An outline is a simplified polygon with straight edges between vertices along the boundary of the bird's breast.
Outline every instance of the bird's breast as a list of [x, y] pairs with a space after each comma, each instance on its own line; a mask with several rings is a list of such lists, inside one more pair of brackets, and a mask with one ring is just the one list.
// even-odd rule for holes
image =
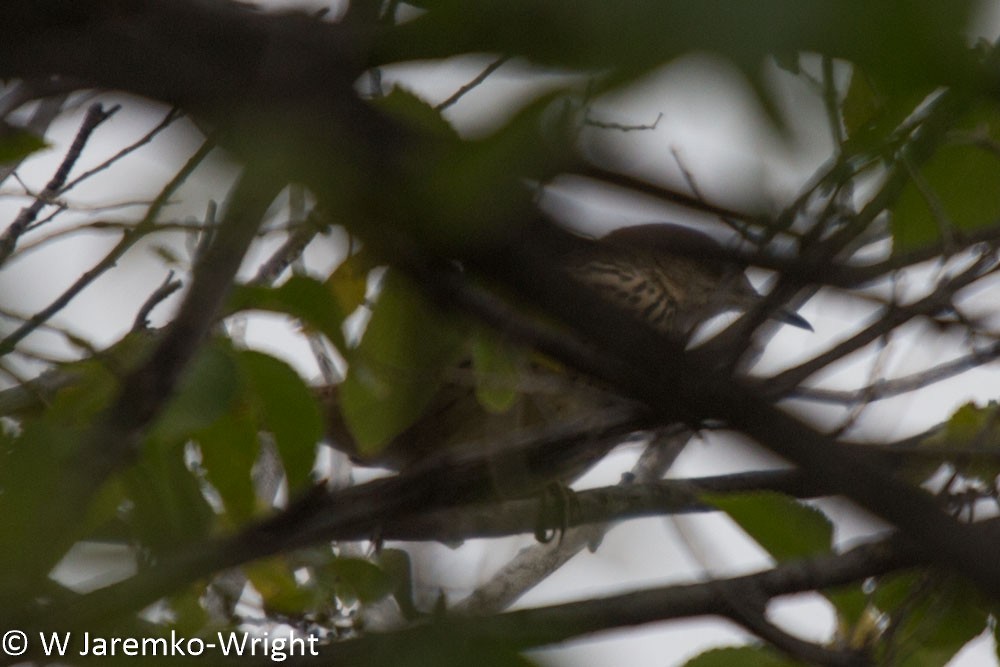
[[577, 266], [573, 272], [574, 276], [595, 289], [606, 299], [619, 307], [630, 311], [639, 319], [664, 332], [678, 333], [676, 318], [677, 311], [684, 299], [677, 285], [673, 284], [650, 263], [633, 260], [628, 261], [606, 260], [596, 259]]

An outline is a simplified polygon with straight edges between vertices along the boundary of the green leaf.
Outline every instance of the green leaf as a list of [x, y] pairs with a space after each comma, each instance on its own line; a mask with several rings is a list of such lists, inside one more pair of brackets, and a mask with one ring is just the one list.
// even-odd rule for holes
[[202, 463], [208, 480], [220, 495], [228, 513], [238, 522], [247, 520], [255, 513], [256, 499], [252, 476], [252, 469], [259, 451], [259, 439], [255, 418], [240, 411], [232, 411], [194, 435], [202, 453]]
[[891, 611], [907, 604], [907, 600], [924, 580], [923, 574], [912, 572], [903, 572], [890, 575], [880, 578], [877, 587], [872, 595], [872, 600], [878, 609], [884, 611]]
[[873, 83], [868, 75], [858, 67], [853, 69], [848, 89], [841, 106], [842, 117], [846, 132], [848, 137], [853, 137], [865, 128], [870, 127], [881, 116], [886, 104], [885, 97], [877, 92]]
[[428, 103], [400, 85], [396, 85], [388, 94], [373, 101], [374, 105], [399, 121], [414, 128], [424, 134], [457, 141], [459, 137], [457, 133], [444, 117]]
[[348, 257], [335, 269], [325, 282], [326, 286], [339, 306], [342, 313], [352, 313], [365, 301], [369, 272], [375, 267], [376, 263], [369, 253], [363, 249]]
[[880, 649], [893, 657], [893, 663], [905, 667], [943, 667], [968, 643], [984, 631], [988, 623], [990, 606], [979, 591], [967, 582], [956, 577], [936, 574], [933, 579], [909, 575], [887, 577], [884, 585], [888, 591], [877, 590], [875, 598], [879, 607], [893, 618], [891, 622], [895, 627], [891, 643], [882, 642]]
[[412, 568], [409, 553], [401, 549], [382, 549], [378, 557], [378, 563], [381, 569], [392, 583], [392, 593], [404, 617], [409, 620], [414, 620], [420, 615], [413, 600], [413, 581]]
[[498, 237], [509, 237], [517, 231], [512, 226], [512, 217], [527, 201], [524, 185], [519, 178], [511, 178], [512, 174], [545, 182], [573, 164], [573, 144], [577, 136], [570, 123], [572, 118], [566, 108], [564, 92], [557, 90], [537, 99], [516, 114], [502, 129], [483, 139], [459, 143], [430, 170], [423, 166], [428, 176], [413, 196], [427, 212], [437, 216], [435, 233], [442, 244], [485, 244]]
[[935, 442], [943, 442], [955, 444], [969, 444], [973, 439], [983, 436], [986, 429], [1000, 426], [997, 402], [990, 402], [984, 409], [970, 401], [961, 406], [952, 414], [947, 423], [944, 438], [937, 440], [931, 439]]
[[991, 400], [987, 405], [981, 407], [972, 401], [962, 405], [949, 418], [944, 429], [919, 443], [918, 448], [941, 450], [942, 456], [924, 459], [917, 458], [915, 462], [907, 465], [906, 470], [909, 478], [922, 481], [939, 468], [941, 463], [946, 461], [965, 477], [978, 479], [986, 484], [992, 484], [1000, 474], [1000, 460], [997, 455], [997, 445], [1000, 434], [1000, 405]]
[[[206, 626], [209, 620], [208, 614], [201, 602], [201, 597], [204, 592], [204, 586], [191, 586], [186, 588], [179, 593], [171, 596], [169, 602], [172, 617], [171, 628], [179, 634], [190, 636], [199, 634]], [[163, 635], [169, 637], [168, 632]]]
[[[407, 217], [401, 222], [414, 224], [413, 229], [404, 229], [447, 256], [456, 251], [495, 244], [518, 233], [511, 221], [527, 221], [529, 216], [522, 214], [533, 203], [523, 179], [545, 181], [573, 164], [573, 148], [578, 129], [569, 125], [572, 115], [565, 105], [564, 93], [558, 90], [541, 96], [521, 110], [502, 128], [490, 136], [476, 140], [460, 141], [432, 130], [422, 135], [423, 141], [403, 155], [410, 178], [399, 186], [407, 203]], [[413, 107], [412, 116], [430, 117], [439, 115], [428, 104], [411, 95], [399, 93], [401, 102]]]
[[712, 649], [699, 655], [685, 663], [685, 667], [732, 667], [738, 665], [742, 667], [804, 667], [803, 663], [782, 656], [772, 649], [762, 646], [741, 646]]
[[309, 481], [311, 471], [315, 462], [316, 448], [323, 432], [322, 416], [313, 394], [298, 374], [287, 364], [271, 356], [255, 351], [241, 351], [238, 356], [239, 365], [247, 377], [250, 405], [260, 424], [273, 434], [291, 491], [296, 490]]
[[748, 534], [778, 561], [806, 557], [828, 552], [831, 548], [833, 531], [831, 522], [821, 511], [781, 494], [772, 492], [756, 492], [744, 494], [722, 495], [707, 495], [706, 501], [724, 511]]
[[521, 364], [522, 358], [521, 351], [498, 339], [496, 335], [477, 327], [472, 337], [473, 362], [476, 384], [476, 395], [479, 402], [487, 411], [494, 413], [505, 413], [512, 407], [518, 398], [518, 382], [522, 372]]
[[42, 137], [38, 136], [27, 130], [9, 125], [5, 122], [0, 121], [0, 165], [17, 162], [31, 154], [47, 148], [51, 146]]
[[867, 613], [870, 608], [869, 597], [859, 586], [843, 587], [823, 592], [827, 598], [834, 606], [837, 612], [840, 628], [854, 628], [860, 623], [866, 621]]
[[272, 612], [294, 616], [299, 616], [324, 602], [313, 587], [299, 583], [289, 570], [287, 562], [282, 558], [270, 558], [245, 565], [243, 569], [249, 579], [262, 598], [265, 610]]
[[971, 112], [954, 132], [952, 142], [942, 146], [919, 169], [918, 182], [911, 181], [903, 190], [893, 210], [892, 225], [895, 251], [899, 252], [933, 242], [940, 237], [942, 226], [954, 232], [969, 231], [992, 224], [1000, 215], [1000, 155], [995, 147], [1000, 143], [1000, 106], [982, 105]]
[[[37, 411], [28, 405], [21, 416], [20, 433], [10, 433], [5, 426], [0, 432], [0, 542], [19, 545], [17, 549], [0, 550], [0, 571], [16, 578], [15, 586], [21, 589], [36, 576], [44, 576], [74, 542], [115, 517], [118, 503], [123, 497], [113, 478], [97, 491], [82, 520], [67, 521], [66, 506], [59, 501], [81, 462], [77, 459], [78, 448], [101, 414], [116, 396], [119, 388], [118, 377], [146, 355], [153, 339], [145, 334], [130, 334], [114, 345], [82, 361], [64, 365], [40, 381], [51, 389], [43, 390]], [[0, 573], [0, 589], [8, 585]]]
[[341, 557], [333, 560], [326, 566], [325, 571], [321, 576], [332, 576], [335, 580], [339, 598], [357, 600], [365, 604], [375, 602], [382, 599], [394, 591], [394, 581], [375, 564], [365, 559]]
[[455, 360], [462, 339], [460, 327], [432, 308], [412, 286], [396, 273], [390, 271], [386, 274], [381, 292], [362, 340], [350, 357], [348, 374], [340, 388], [341, 406], [345, 420], [358, 445], [360, 454], [375, 454], [422, 415], [439, 387], [443, 370]]
[[58, 501], [67, 482], [66, 471], [80, 465], [76, 457], [81, 441], [118, 392], [117, 370], [130, 364], [134, 344], [142, 337], [128, 337], [114, 349], [89, 359], [71, 364], [57, 372], [67, 374], [67, 383], [48, 398], [45, 410], [22, 419], [19, 433], [10, 432], [6, 426], [0, 430], [0, 542], [19, 545], [16, 549], [0, 549], [0, 589], [6, 588], [8, 583], [20, 588], [37, 576], [44, 576], [71, 545], [108, 517], [113, 508], [103, 502], [108, 498], [98, 491], [101, 507], [94, 506], [83, 521], [66, 525], [64, 507]]
[[369, 664], [373, 667], [468, 667], [472, 665], [479, 667], [532, 667], [536, 664], [502, 641], [472, 638], [448, 629], [436, 630], [432, 627], [417, 635], [411, 640], [402, 642], [396, 646], [396, 650], [389, 652], [373, 652], [376, 659]]
[[[0, 594], [8, 590], [23, 590], [25, 584], [45, 575], [70, 545], [82, 536], [83, 526], [60, 524], [53, 496], [60, 489], [63, 477], [61, 473], [71, 461], [72, 443], [78, 443], [83, 431], [60, 423], [56, 413], [49, 412], [41, 419], [30, 422], [18, 437], [0, 430], [0, 542], [17, 547], [0, 550]], [[49, 530], [53, 526], [58, 526], [60, 531]]]
[[193, 432], [208, 426], [227, 413], [237, 397], [239, 386], [238, 368], [233, 357], [233, 351], [226, 342], [216, 341], [203, 347], [196, 357], [180, 382], [177, 392], [150, 431], [150, 438], [171, 442], [181, 441], [191, 436]]
[[[180, 382], [176, 393], [150, 430], [139, 463], [121, 476], [123, 487], [133, 503], [130, 524], [138, 540], [153, 551], [168, 551], [206, 536], [216, 515], [205, 499], [200, 480], [188, 468], [184, 460], [184, 445], [200, 431], [209, 432], [221, 420], [226, 418], [236, 403], [240, 388], [239, 370], [235, 362], [233, 352], [227, 341], [217, 340], [203, 346]], [[234, 502], [233, 494], [223, 478], [220, 484]], [[232, 440], [225, 445], [230, 447], [244, 443]], [[213, 474], [219, 473], [219, 464], [214, 464]], [[210, 461], [214, 452], [208, 451]]]
[[200, 482], [184, 463], [184, 448], [181, 444], [159, 440], [150, 440], [144, 448], [142, 457], [137, 465], [123, 473], [122, 482], [133, 505], [129, 518], [130, 525], [140, 543], [155, 553], [165, 553], [175, 550], [180, 546], [196, 542], [208, 535], [215, 514], [204, 497]]
[[311, 278], [300, 276], [294, 276], [277, 288], [248, 285], [239, 285], [235, 286], [229, 302], [229, 313], [256, 309], [286, 314], [299, 319], [311, 327], [325, 335], [334, 346], [341, 350], [347, 349], [341, 328], [346, 314], [338, 302], [324, 284]]
[[610, 3], [603, 0], [577, 0], [568, 4], [540, 0], [483, 0], [472, 13], [464, 0], [425, 1], [426, 13], [394, 29], [375, 44], [373, 63], [446, 57], [466, 53], [503, 53], [559, 68], [601, 72], [603, 81], [612, 84], [632, 79], [689, 52], [712, 52], [731, 59], [743, 72], [758, 68], [766, 55], [814, 52], [856, 62], [874, 70], [898, 88], [929, 80], [935, 83], [961, 82], [962, 72], [970, 57], [963, 40], [972, 3], [925, 0], [878, 2], [847, 0], [831, 3], [820, 0], [759, 0], [750, 4], [739, 0], [636, 0], [626, 3]]

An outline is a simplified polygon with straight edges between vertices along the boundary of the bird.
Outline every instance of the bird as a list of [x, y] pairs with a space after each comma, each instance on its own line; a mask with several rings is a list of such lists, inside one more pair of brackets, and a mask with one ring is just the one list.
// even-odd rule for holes
[[[664, 223], [652, 223], [621, 228], [597, 239], [580, 238], [571, 250], [553, 260], [566, 275], [601, 299], [629, 311], [661, 333], [687, 342], [702, 323], [724, 312], [749, 310], [764, 298], [753, 287], [740, 264], [727, 258], [723, 246], [710, 236], [689, 226]], [[376, 452], [361, 456], [338, 406], [336, 387], [326, 389], [321, 398], [327, 413], [327, 433], [333, 445], [361, 463], [400, 470], [445, 449], [481, 446], [483, 442], [542, 425], [571, 421], [584, 423], [605, 412], [614, 412], [633, 404], [604, 386], [539, 355], [526, 355], [515, 380], [517, 399], [505, 410], [488, 409], [476, 396], [476, 371], [470, 357], [461, 358], [443, 377], [424, 413]], [[779, 307], [770, 315], [779, 321], [811, 331], [810, 323], [794, 312]]]
[[[762, 297], [751, 284], [741, 265], [724, 257], [724, 247], [710, 236], [690, 227], [667, 223], [648, 223], [615, 230], [577, 252], [571, 253], [564, 263], [570, 276], [594, 289], [606, 300], [629, 311], [658, 331], [687, 341], [701, 323], [725, 312], [749, 310], [761, 301]], [[780, 306], [770, 314], [776, 320], [811, 331], [811, 325], [800, 315]]]

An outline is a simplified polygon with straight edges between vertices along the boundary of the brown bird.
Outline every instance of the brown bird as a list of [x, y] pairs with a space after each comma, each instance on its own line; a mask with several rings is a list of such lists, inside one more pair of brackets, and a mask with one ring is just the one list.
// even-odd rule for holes
[[[566, 262], [569, 273], [580, 281], [593, 287], [608, 300], [635, 313], [638, 318], [665, 333], [687, 339], [698, 325], [717, 315], [729, 311], [745, 311], [759, 303], [762, 297], [753, 287], [740, 266], [721, 257], [722, 246], [706, 234], [681, 225], [653, 223], [623, 228], [608, 234], [589, 248], [570, 257]], [[799, 315], [782, 308], [771, 314], [775, 319], [797, 327], [812, 330], [808, 322]]]
[[[663, 333], [687, 340], [701, 323], [724, 312], [748, 310], [763, 299], [748, 280], [741, 265], [726, 260], [720, 244], [706, 234], [684, 226], [668, 224], [649, 224], [620, 229], [598, 240], [592, 240], [558, 261], [572, 278], [594, 289], [598, 295], [632, 312]], [[475, 397], [476, 371], [468, 360], [457, 365], [439, 388], [422, 416], [391, 440], [378, 455], [364, 460], [379, 465], [400, 469], [441, 449], [464, 445], [477, 445], [522, 430], [547, 424], [585, 421], [600, 412], [630, 404], [600, 385], [559, 368], [557, 364], [537, 359], [524, 364], [515, 380], [518, 399], [504, 412], [484, 408]], [[328, 406], [328, 433], [338, 448], [356, 455], [357, 450], [336, 404], [336, 387], [324, 398]], [[807, 321], [788, 310], [777, 310], [771, 316], [794, 326], [811, 329]]]

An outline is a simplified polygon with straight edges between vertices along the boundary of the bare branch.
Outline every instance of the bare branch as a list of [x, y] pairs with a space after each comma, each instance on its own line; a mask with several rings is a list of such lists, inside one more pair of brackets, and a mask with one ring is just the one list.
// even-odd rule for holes
[[[43, 97], [26, 125], [27, 130], [39, 136], [44, 136], [51, 124], [60, 113], [70, 92], [79, 87], [57, 76], [41, 79], [25, 80], [18, 83], [0, 102], [0, 118], [5, 118], [7, 114], [23, 104], [38, 97]], [[0, 184], [13, 175], [24, 159], [0, 167]]]
[[746, 221], [751, 223], [760, 221], [760, 216], [754, 213], [736, 211], [669, 188], [656, 185], [634, 177], [606, 170], [595, 165], [578, 171], [578, 175], [600, 182], [617, 186], [635, 192], [651, 196], [666, 202], [721, 217]]
[[68, 176], [70, 171], [82, 152], [93, 131], [103, 122], [113, 115], [120, 107], [116, 105], [107, 111], [99, 104], [94, 104], [88, 110], [74, 140], [52, 178], [30, 207], [24, 208], [0, 237], [0, 266], [4, 263], [14, 251], [18, 239], [24, 231], [35, 219], [43, 207], [48, 204], [53, 197], [57, 196]]
[[[40, 249], [50, 242], [80, 233], [97, 231], [106, 232], [119, 232], [125, 234], [131, 233], [136, 227], [136, 223], [132, 221], [94, 220], [63, 228], [35, 239], [20, 246], [16, 254], [11, 261], [15, 261], [30, 252]], [[176, 231], [194, 232], [203, 231], [212, 224], [196, 221], [162, 221], [157, 223], [156, 229], [149, 233]], [[144, 203], [148, 207], [150, 202], [127, 202], [125, 206], [136, 206]]]
[[[601, 541], [610, 527], [608, 522], [614, 520], [610, 514], [596, 520], [576, 520], [588, 512], [583, 508], [591, 497], [588, 491], [575, 496], [568, 509], [565, 526], [551, 526], [557, 530], [567, 530], [556, 540], [526, 547], [487, 581], [453, 607], [451, 611], [463, 614], [480, 615], [499, 612], [507, 608], [529, 590], [545, 579], [585, 548], [592, 548]], [[678, 456], [691, 436], [684, 428], [670, 430], [655, 439], [647, 448], [647, 455], [643, 456], [623, 482], [616, 489], [626, 494], [636, 490], [643, 483], [659, 479]], [[679, 494], [673, 498], [686, 509], [694, 509], [700, 505], [691, 491], [692, 487], [678, 486], [666, 495]], [[534, 500], [533, 518], [535, 531], [543, 518]]]
[[120, 241], [99, 262], [86, 272], [48, 306], [37, 313], [28, 321], [0, 341], [0, 356], [10, 353], [20, 341], [62, 309], [74, 298], [98, 277], [114, 266], [117, 262], [140, 238], [156, 229], [156, 219], [171, 194], [177, 190], [194, 170], [214, 148], [214, 143], [206, 141], [161, 191], [148, 210], [144, 218], [132, 229], [124, 232]]
[[114, 155], [95, 167], [85, 172], [60, 188], [58, 194], [63, 194], [73, 188], [81, 182], [106, 169], [139, 148], [149, 143], [161, 132], [182, 116], [180, 109], [172, 108], [160, 122], [139, 139], [118, 151]]
[[657, 116], [652, 123], [646, 124], [623, 124], [615, 122], [609, 122], [599, 121], [590, 117], [589, 110], [583, 121], [585, 125], [597, 128], [624, 132], [639, 131], [648, 131], [655, 130], [663, 116], [663, 112], [659, 112]]
[[[530, 438], [503, 448], [500, 453], [478, 452], [460, 457], [444, 453], [439, 457], [398, 475], [334, 491], [319, 487], [297, 500], [276, 516], [246, 526], [238, 535], [194, 546], [124, 581], [65, 602], [55, 613], [66, 622], [99, 614], [111, 616], [140, 609], [162, 596], [193, 580], [236, 565], [338, 536], [362, 533], [373, 535], [387, 522], [409, 518], [418, 513], [461, 506], [495, 497], [495, 472], [519, 465], [542, 478], [550, 478], [551, 471], [563, 467], [567, 458], [587, 453], [606, 452], [624, 436], [647, 425], [630, 412], [624, 411], [597, 432], [589, 431], [588, 437], [582, 437], [577, 429], [563, 427], [540, 439]], [[523, 482], [537, 489], [538, 480], [532, 479]], [[504, 489], [517, 493], [504, 479]]]
[[148, 319], [150, 314], [155, 307], [183, 286], [181, 281], [173, 279], [174, 272], [170, 271], [162, 283], [147, 299], [142, 306], [137, 314], [133, 324], [132, 331], [139, 331], [147, 329], [149, 325]]
[[[90, 500], [111, 474], [136, 460], [140, 441], [147, 427], [172, 395], [181, 373], [197, 350], [216, 317], [242, 260], [267, 209], [284, 184], [270, 175], [248, 169], [237, 183], [228, 203], [224, 219], [209, 250], [196, 268], [192, 283], [176, 317], [145, 360], [123, 378], [118, 395], [75, 445], [71, 458], [49, 481], [54, 488], [30, 491], [48, 499], [35, 520], [51, 529], [56, 547], [70, 534], [85, 514]], [[48, 550], [32, 553], [29, 560], [12, 554], [8, 559], [28, 581], [35, 582], [49, 571], [64, 553], [51, 545]], [[15, 496], [2, 499], [12, 507], [25, 500]], [[12, 534], [11, 539], [28, 540], [30, 536]], [[33, 523], [23, 529], [36, 531]]]
[[888, 380], [880, 379], [866, 386], [853, 390], [836, 390], [799, 386], [789, 392], [788, 397], [831, 403], [846, 404], [856, 403], [862, 396], [865, 401], [877, 401], [921, 389], [941, 381], [955, 376], [1000, 358], [1000, 341], [954, 360], [902, 377]]
[[502, 56], [491, 63], [471, 81], [464, 85], [448, 98], [434, 107], [436, 111], [440, 112], [455, 104], [465, 95], [480, 85], [493, 73], [509, 60], [509, 56]]
[[878, 317], [867, 327], [850, 338], [808, 361], [787, 370], [769, 379], [767, 393], [771, 396], [785, 395], [816, 372], [832, 363], [865, 346], [908, 321], [921, 315], [928, 316], [950, 307], [951, 300], [957, 292], [996, 269], [996, 260], [989, 255], [984, 255], [963, 272], [943, 282], [929, 295], [911, 304], [889, 309]]
[[[848, 584], [918, 563], [920, 559], [908, 548], [890, 540], [857, 547], [846, 553], [784, 563], [764, 572], [708, 582], [665, 587], [544, 607], [508, 612], [497, 616], [446, 618], [435, 624], [435, 631], [453, 632], [464, 640], [477, 637], [503, 637], [505, 644], [522, 650], [556, 643], [606, 630], [671, 619], [713, 615], [727, 617], [734, 615], [726, 599], [738, 599], [751, 591], [765, 599]], [[302, 660], [302, 665], [352, 664], [377, 649], [392, 651], [391, 655], [405, 655], [411, 642], [419, 641], [421, 629], [414, 629], [332, 644], [321, 649], [321, 657]]]
[[253, 280], [253, 284], [271, 284], [298, 258], [315, 236], [322, 230], [326, 223], [321, 220], [321, 216], [313, 209], [305, 220], [294, 227], [283, 244], [273, 253], [271, 257], [260, 266]]

